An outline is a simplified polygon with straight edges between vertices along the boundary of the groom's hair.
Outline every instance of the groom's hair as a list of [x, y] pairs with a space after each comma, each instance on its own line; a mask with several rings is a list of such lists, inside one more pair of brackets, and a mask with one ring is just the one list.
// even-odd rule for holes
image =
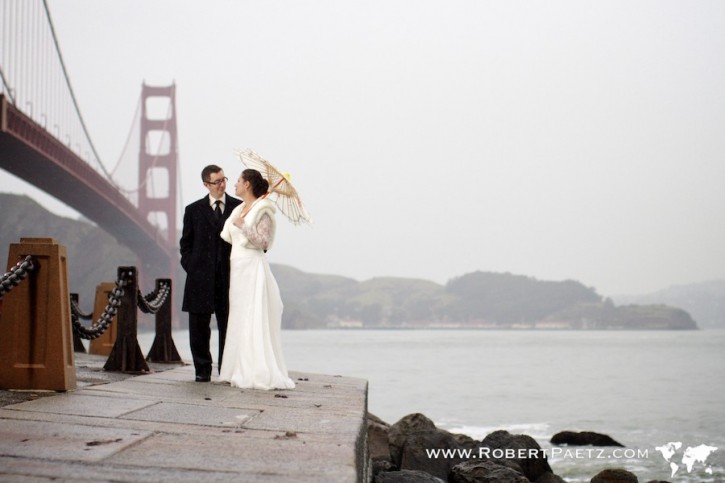
[[201, 173], [201, 177], [203, 182], [208, 182], [211, 174], [221, 172], [222, 168], [214, 164], [204, 167]]

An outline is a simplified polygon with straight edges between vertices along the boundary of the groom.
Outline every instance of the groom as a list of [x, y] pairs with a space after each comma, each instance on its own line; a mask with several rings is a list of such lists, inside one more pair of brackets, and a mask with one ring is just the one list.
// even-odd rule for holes
[[210, 382], [212, 370], [212, 357], [210, 351], [211, 323], [211, 313], [215, 314], [219, 336], [218, 370], [221, 365], [225, 340], [229, 307], [230, 259], [231, 245], [221, 239], [220, 234], [225, 221], [235, 207], [242, 201], [225, 194], [227, 177], [219, 166], [209, 165], [202, 170], [201, 177], [205, 188], [209, 191], [209, 195], [188, 205], [185, 209], [182, 235], [180, 241], [181, 264], [187, 275], [182, 306], [182, 310], [189, 313], [189, 335], [191, 351], [195, 369], [197, 382]]

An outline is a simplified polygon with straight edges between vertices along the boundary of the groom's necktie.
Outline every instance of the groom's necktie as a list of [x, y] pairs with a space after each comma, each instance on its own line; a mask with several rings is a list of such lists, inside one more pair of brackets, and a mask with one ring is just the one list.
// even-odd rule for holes
[[214, 210], [215, 216], [217, 220], [221, 220], [222, 216], [222, 212], [220, 207], [221, 203], [221, 200], [216, 200], [215, 203], [215, 208]]

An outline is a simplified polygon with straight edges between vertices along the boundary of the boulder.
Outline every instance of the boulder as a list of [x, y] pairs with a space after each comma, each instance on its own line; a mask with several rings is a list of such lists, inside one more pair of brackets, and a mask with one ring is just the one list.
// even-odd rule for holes
[[478, 445], [478, 441], [474, 439], [467, 435], [463, 434], [454, 433], [450, 433], [455, 440], [460, 444], [464, 445], [465, 446], [476, 446]]
[[496, 460], [506, 460], [505, 466], [515, 465], [520, 467], [522, 473], [531, 481], [535, 481], [546, 473], [553, 473], [545, 453], [533, 438], [525, 434], [514, 435], [504, 430], [498, 430], [486, 436], [479, 446], [489, 448], [489, 453], [484, 451], [481, 455], [500, 463]]
[[511, 468], [492, 461], [471, 460], [459, 464], [452, 468], [449, 480], [452, 483], [529, 483], [529, 480], [522, 473]]
[[534, 483], [567, 483], [564, 479], [559, 476], [552, 473], [547, 472], [540, 476]]
[[603, 470], [592, 478], [589, 483], [638, 483], [638, 478], [632, 473], [623, 469], [617, 468], [612, 469], [607, 469]]
[[607, 435], [588, 431], [579, 432], [567, 431], [563, 431], [556, 434], [551, 438], [550, 443], [557, 445], [562, 445], [581, 446], [585, 445], [598, 446], [615, 446], [624, 447], [624, 446]]
[[421, 413], [414, 413], [405, 416], [391, 426], [388, 431], [388, 440], [392, 463], [400, 468], [402, 449], [409, 434], [420, 432], [436, 431], [436, 426], [432, 421]]
[[[474, 442], [475, 448], [469, 448], [459, 443], [451, 433], [443, 430], [409, 433], [401, 450], [400, 469], [421, 470], [447, 481], [450, 470], [458, 464], [469, 459], [466, 455], [466, 450], [470, 450], [473, 458], [477, 457], [477, 443]], [[438, 454], [432, 454], [431, 450], [435, 450]], [[448, 454], [442, 453], [448, 449]]]
[[374, 477], [380, 473], [385, 472], [389, 472], [396, 471], [400, 468], [395, 467], [389, 460], [385, 460], [379, 459], [381, 460], [371, 460], [372, 477]]
[[446, 483], [447, 480], [443, 480], [422, 471], [408, 470], [400, 470], [402, 471], [383, 472], [378, 474], [373, 481], [375, 483]]
[[388, 439], [388, 434], [390, 425], [368, 412], [367, 419], [367, 425], [368, 447], [369, 456], [372, 461], [386, 460], [391, 461], [390, 449]]

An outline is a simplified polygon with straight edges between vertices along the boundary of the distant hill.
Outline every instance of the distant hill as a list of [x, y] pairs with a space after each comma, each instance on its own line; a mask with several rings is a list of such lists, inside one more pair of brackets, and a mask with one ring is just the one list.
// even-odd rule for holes
[[[346, 277], [306, 273], [289, 266], [273, 264], [272, 269], [279, 283], [284, 303], [283, 327], [292, 329], [357, 327], [362, 328], [489, 328], [512, 329], [524, 328], [545, 329], [695, 329], [697, 325], [685, 310], [660, 304], [615, 306], [612, 300], [604, 299], [592, 289], [576, 281], [541, 281], [531, 277], [506, 273], [474, 272], [452, 279], [445, 286], [419, 279], [380, 277], [360, 282]], [[0, 262], [5, 272], [9, 245], [23, 237], [52, 237], [67, 247], [70, 290], [80, 294], [82, 309], [90, 310], [97, 283], [115, 280], [118, 266], [137, 264], [135, 255], [104, 231], [90, 223], [56, 216], [26, 196], [0, 193], [3, 217], [0, 221]], [[179, 266], [178, 285], [174, 288], [175, 307], [178, 315], [185, 276]], [[139, 328], [153, 328], [147, 318], [139, 320]], [[187, 323], [186, 316], [177, 317], [182, 326]], [[141, 287], [141, 291], [150, 291], [152, 287]]]
[[574, 281], [557, 282], [536, 280], [530, 277], [505, 273], [475, 272], [451, 280], [444, 286], [425, 280], [385, 277], [359, 282], [345, 277], [309, 274], [288, 266], [273, 265], [272, 269], [280, 286], [285, 307], [284, 328], [314, 328], [337, 327], [372, 328], [485, 328], [510, 329], [697, 329], [697, 324], [684, 310], [662, 305], [616, 307], [610, 299], [603, 300], [594, 290]]
[[725, 328], [725, 280], [715, 280], [671, 287], [656, 292], [644, 295], [621, 295], [613, 297], [617, 303], [628, 304], [665, 304], [680, 307], [689, 312], [702, 328]]
[[49, 212], [37, 202], [26, 196], [0, 193], [0, 202], [2, 217], [0, 221], [0, 263], [4, 274], [6, 270], [9, 244], [19, 242], [21, 238], [39, 237], [44, 238], [54, 238], [67, 249], [69, 286], [70, 290], [79, 294], [82, 308], [87, 311], [92, 309], [96, 286], [101, 282], [116, 280], [118, 266], [136, 265], [136, 256], [124, 246], [119, 244], [111, 235], [89, 222], [60, 217]]

